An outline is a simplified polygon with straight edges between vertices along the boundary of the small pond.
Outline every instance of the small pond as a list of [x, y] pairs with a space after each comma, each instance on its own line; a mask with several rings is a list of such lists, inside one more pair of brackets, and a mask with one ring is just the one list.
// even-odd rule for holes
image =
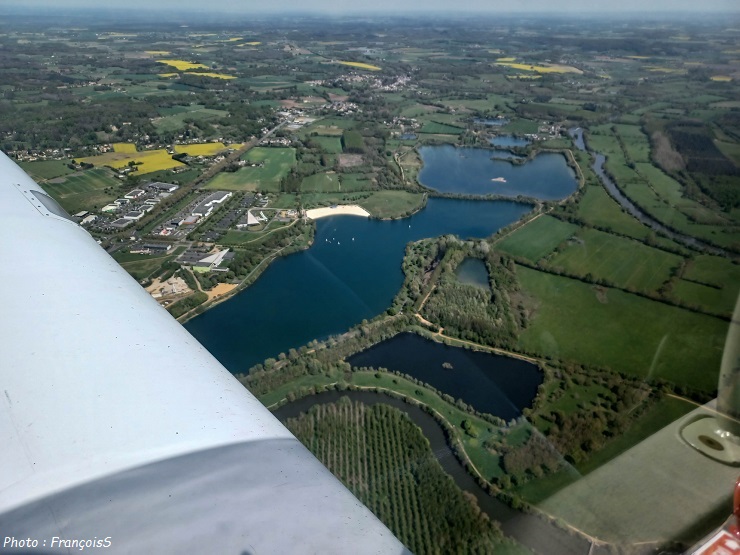
[[507, 420], [518, 417], [524, 408], [531, 406], [543, 377], [541, 370], [535, 365], [525, 361], [509, 357], [453, 347], [432, 341], [412, 333], [402, 333], [348, 358], [347, 362], [356, 367], [386, 368], [392, 371], [398, 371], [430, 384], [439, 391], [462, 400], [479, 411], [489, 413]]

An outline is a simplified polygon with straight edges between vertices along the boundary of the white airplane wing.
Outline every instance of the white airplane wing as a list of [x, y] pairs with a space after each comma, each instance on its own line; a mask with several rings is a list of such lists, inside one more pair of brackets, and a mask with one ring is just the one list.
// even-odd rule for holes
[[0, 547], [6, 552], [34, 547], [40, 552], [77, 551], [84, 541], [85, 552], [99, 548], [107, 553], [389, 553], [407, 552], [394, 535], [308, 452], [232, 375], [138, 285], [82, 228], [72, 222], [49, 196], [6, 156], [0, 152], [0, 296]]

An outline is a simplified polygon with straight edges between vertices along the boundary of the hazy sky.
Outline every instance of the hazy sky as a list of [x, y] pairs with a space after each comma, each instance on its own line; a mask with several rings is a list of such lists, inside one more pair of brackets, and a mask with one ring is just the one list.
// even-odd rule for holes
[[287, 12], [292, 11], [342, 13], [371, 12], [384, 12], [388, 13], [441, 11], [502, 13], [507, 12], [556, 12], [569, 11], [594, 13], [603, 12], [667, 12], [688, 11], [711, 12], [723, 11], [740, 13], [740, 0], [559, 0], [555, 2], [551, 0], [347, 0], [219, 0], [212, 2], [201, 0], [128, 0], [124, 2], [105, 0], [0, 0], [0, 7], [7, 9], [12, 6], [35, 7], [49, 6], [57, 9], [65, 7], [92, 7], [114, 9], [135, 9], [150, 8], [194, 11], [269, 12]]

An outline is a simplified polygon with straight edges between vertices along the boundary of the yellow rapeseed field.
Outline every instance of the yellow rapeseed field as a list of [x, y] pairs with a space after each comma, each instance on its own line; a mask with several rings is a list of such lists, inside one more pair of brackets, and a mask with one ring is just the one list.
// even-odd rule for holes
[[90, 163], [96, 166], [108, 166], [115, 169], [122, 169], [129, 165], [129, 162], [135, 161], [138, 175], [182, 166], [184, 164], [172, 159], [171, 155], [164, 149], [157, 150], [138, 152], [111, 152], [96, 156], [81, 158], [80, 162]]
[[131, 143], [113, 143], [113, 148], [116, 153], [137, 153], [136, 145]]
[[716, 75], [709, 78], [713, 81], [720, 82], [729, 82], [733, 80], [732, 77], [724, 75]]
[[192, 72], [187, 72], [187, 75], [196, 75], [214, 78], [227, 80], [237, 78], [234, 76], [224, 74], [209, 72], [194, 72], [190, 71]]
[[173, 73], [161, 73], [157, 75], [164, 78], [169, 78], [179, 76], [179, 73], [175, 73], [177, 72]]
[[660, 66], [646, 66], [647, 70], [653, 72], [671, 74], [682, 73], [686, 73], [686, 70], [681, 69], [671, 68]]
[[541, 65], [536, 65], [508, 62], [496, 62], [496, 65], [502, 66], [525, 71], [531, 71], [539, 73], [575, 73], [582, 74], [583, 72], [575, 67], [555, 64]]
[[170, 55], [170, 51], [168, 51], [167, 51], [147, 50], [149, 51], [144, 51], [148, 54], [154, 56], [165, 56]]
[[513, 62], [517, 59], [514, 57], [504, 57], [500, 58], [497, 58], [496, 62]]
[[174, 149], [176, 153], [186, 153], [191, 156], [211, 156], [228, 148], [224, 143], [217, 142], [215, 143], [197, 143], [191, 144], [175, 145]]
[[341, 61], [337, 62], [340, 64], [363, 69], [367, 69], [373, 71], [379, 71], [382, 69], [377, 66], [364, 63], [347, 61]]
[[159, 63], [165, 64], [173, 67], [181, 71], [193, 69], [208, 69], [208, 66], [199, 63], [195, 63], [182, 60], [168, 60], [162, 59], [160, 60], [155, 60]]

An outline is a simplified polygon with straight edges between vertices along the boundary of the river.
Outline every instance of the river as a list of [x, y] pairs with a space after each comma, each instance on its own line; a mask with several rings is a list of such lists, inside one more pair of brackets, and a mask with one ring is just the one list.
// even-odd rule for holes
[[691, 236], [677, 232], [669, 228], [645, 212], [632, 202], [629, 198], [625, 196], [604, 170], [604, 166], [606, 159], [604, 155], [589, 150], [584, 139], [582, 128], [575, 128], [568, 131], [579, 150], [586, 151], [594, 155], [594, 161], [592, 168], [601, 181], [609, 195], [613, 198], [632, 216], [645, 225], [657, 232], [677, 242], [694, 249], [725, 257], [730, 257], [728, 251], [709, 244]]
[[343, 396], [370, 405], [385, 403], [404, 411], [422, 431], [429, 441], [432, 452], [443, 468], [453, 479], [460, 488], [471, 493], [476, 497], [479, 507], [494, 520], [500, 523], [504, 533], [535, 552], [545, 555], [589, 554], [590, 543], [583, 538], [570, 533], [535, 515], [517, 511], [490, 495], [480, 487], [450, 450], [444, 430], [436, 420], [420, 408], [388, 396], [371, 392], [341, 392], [333, 391], [303, 398], [279, 408], [273, 413], [282, 421], [299, 416], [303, 412], [307, 412], [313, 405], [336, 402]]

